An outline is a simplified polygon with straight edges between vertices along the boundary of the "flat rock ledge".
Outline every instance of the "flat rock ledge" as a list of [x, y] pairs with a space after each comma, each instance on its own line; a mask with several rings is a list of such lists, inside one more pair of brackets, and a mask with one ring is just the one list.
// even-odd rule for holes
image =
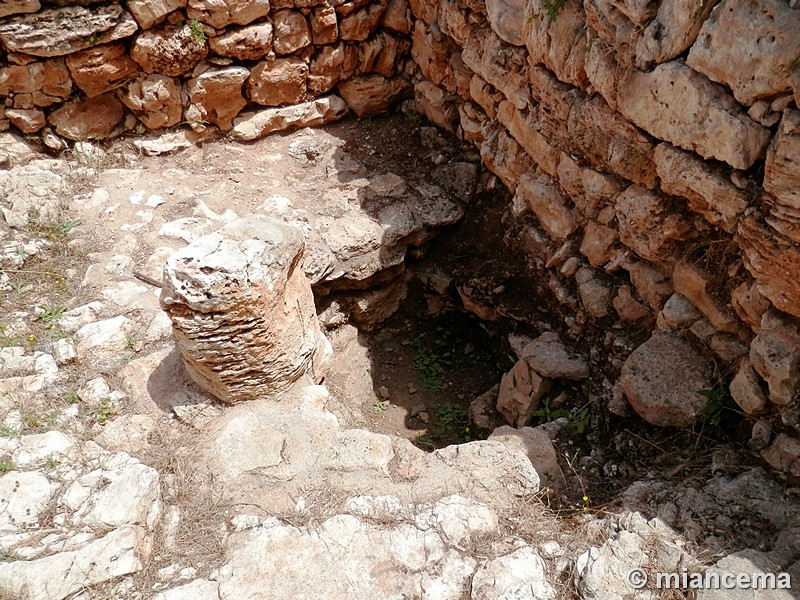
[[301, 267], [304, 245], [302, 232], [291, 226], [261, 216], [252, 216], [234, 221], [216, 232], [200, 238], [173, 255], [165, 264], [161, 304], [172, 320], [174, 334], [188, 373], [198, 385], [224, 402], [231, 404], [280, 393], [307, 372], [314, 379], [321, 378], [323, 365], [332, 352], [318, 325], [310, 284]]

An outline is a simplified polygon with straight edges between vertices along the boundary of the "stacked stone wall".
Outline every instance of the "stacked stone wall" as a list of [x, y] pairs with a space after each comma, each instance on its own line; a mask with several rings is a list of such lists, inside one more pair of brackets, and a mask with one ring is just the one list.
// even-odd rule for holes
[[[227, 132], [242, 124], [234, 135], [248, 140], [295, 121], [300, 124], [319, 122], [342, 116], [348, 109], [339, 97], [329, 96], [335, 87], [357, 114], [367, 114], [384, 110], [399, 97], [410, 92], [410, 83], [404, 73], [409, 46], [410, 15], [406, 3], [395, 0], [306, 1], [302, 0], [135, 0], [123, 2], [13, 0], [0, 6], [0, 129], [14, 128], [26, 135], [39, 135], [58, 148], [58, 137], [74, 140], [107, 139], [128, 132], [140, 133], [187, 124], [197, 131], [211, 126]], [[307, 110], [291, 112], [273, 110], [282, 125], [246, 124], [256, 109], [300, 105]], [[307, 104], [314, 99], [327, 96], [327, 102]]]
[[589, 327], [650, 326], [657, 335], [623, 366], [609, 406], [622, 414], [630, 406], [653, 424], [685, 427], [701, 417], [707, 400], [682, 402], [640, 383], [650, 380], [681, 388], [681, 372], [668, 376], [671, 358], [659, 349], [665, 337], [690, 340], [710, 355], [716, 371], [754, 431], [751, 443], [773, 466], [800, 476], [800, 327], [800, 7], [786, 0], [730, 0], [699, 2], [680, 0], [410, 0], [414, 17], [411, 54], [421, 73], [414, 85], [417, 105], [432, 121], [477, 145], [485, 164], [514, 195], [510, 211], [528, 230], [526, 249], [542, 268], [542, 281], [574, 316], [566, 336], [578, 341]]

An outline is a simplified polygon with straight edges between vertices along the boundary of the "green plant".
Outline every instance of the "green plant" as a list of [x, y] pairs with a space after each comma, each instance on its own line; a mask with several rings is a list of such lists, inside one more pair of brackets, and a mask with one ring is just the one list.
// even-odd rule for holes
[[566, 3], [566, 0], [542, 0], [541, 3], [542, 8], [546, 11], [549, 17], [552, 21], [556, 21], [557, 17], [560, 12], [564, 7]]
[[128, 335], [127, 335], [125, 339], [126, 341], [126, 345], [128, 349], [133, 350], [139, 342], [138, 338], [136, 336]]
[[444, 385], [440, 378], [440, 373], [442, 369], [437, 355], [433, 352], [429, 350], [422, 350], [415, 357], [412, 363], [420, 379], [423, 389], [432, 393], [437, 393], [442, 391]]
[[22, 418], [23, 425], [25, 430], [45, 430], [54, 424], [57, 416], [55, 412], [50, 412], [42, 415], [31, 413], [23, 413]]
[[64, 394], [63, 397], [64, 400], [71, 404], [77, 404], [81, 402], [81, 399], [76, 391], [69, 391]]
[[0, 460], [0, 473], [8, 472], [13, 471], [17, 469], [16, 465], [12, 462], [8, 460]]
[[18, 336], [10, 336], [6, 334], [7, 326], [3, 324], [0, 324], [0, 349], [17, 345], [21, 342], [21, 338]]
[[117, 415], [119, 412], [118, 410], [109, 399], [103, 398], [91, 408], [91, 414], [94, 420], [101, 425], [105, 425], [110, 418]]
[[192, 40], [198, 43], [202, 43], [206, 41], [207, 37], [203, 28], [200, 22], [196, 19], [191, 19], [188, 24], [189, 29], [191, 33]]
[[702, 440], [709, 438], [721, 438], [725, 436], [724, 418], [735, 413], [734, 402], [730, 394], [729, 386], [722, 380], [718, 380], [712, 388], [699, 390], [696, 392], [708, 400], [707, 404], [699, 413], [695, 423], [695, 430], [698, 437], [692, 447], [694, 451], [700, 449]]
[[48, 325], [52, 324], [62, 316], [66, 309], [66, 307], [62, 305], [54, 306], [44, 305], [46, 306], [37, 306], [42, 311], [38, 318]]
[[100, 39], [98, 35], [95, 33], [93, 33], [85, 38], [84, 38], [83, 42], [84, 46], [92, 46], [98, 43], [99, 39]]
[[587, 405], [581, 409], [575, 414], [570, 417], [569, 426], [575, 429], [576, 433], [581, 434], [585, 433], [591, 421], [590, 407]]
[[384, 401], [376, 401], [372, 405], [373, 412], [380, 414], [386, 412], [389, 407], [389, 402], [384, 400]]
[[52, 469], [55, 468], [61, 464], [59, 460], [52, 454], [50, 454], [44, 458], [43, 463], [42, 463], [44, 467]]
[[12, 562], [16, 561], [21, 560], [20, 556], [12, 550], [0, 549], [0, 562]]
[[358, 120], [358, 124], [361, 129], [365, 131], [369, 131], [375, 129], [375, 123], [371, 117], [366, 117]]
[[563, 407], [552, 409], [550, 406], [550, 399], [546, 398], [532, 414], [532, 416], [535, 420], [536, 425], [548, 423], [564, 417], [569, 417], [569, 410]]
[[434, 447], [446, 438], [456, 439], [460, 443], [472, 441], [477, 438], [470, 427], [467, 409], [461, 405], [445, 402], [433, 406], [432, 412], [434, 417], [432, 431], [419, 439], [422, 443]]
[[18, 433], [16, 429], [4, 423], [0, 423], [0, 438], [13, 438], [18, 436]]
[[422, 114], [414, 110], [409, 110], [404, 112], [405, 117], [410, 123], [414, 125], [418, 125], [423, 122], [424, 118]]

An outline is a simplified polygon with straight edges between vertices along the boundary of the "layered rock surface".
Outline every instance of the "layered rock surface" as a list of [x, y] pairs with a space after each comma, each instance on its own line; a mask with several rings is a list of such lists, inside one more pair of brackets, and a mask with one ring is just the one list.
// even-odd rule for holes
[[271, 395], [283, 390], [307, 372], [315, 380], [321, 379], [330, 348], [318, 327], [310, 285], [301, 267], [304, 243], [300, 230], [266, 218], [251, 217], [232, 222], [216, 233], [202, 237], [171, 257], [166, 264], [161, 299], [162, 305], [173, 321], [175, 335], [184, 358], [187, 370], [196, 383], [226, 403], [234, 403]]

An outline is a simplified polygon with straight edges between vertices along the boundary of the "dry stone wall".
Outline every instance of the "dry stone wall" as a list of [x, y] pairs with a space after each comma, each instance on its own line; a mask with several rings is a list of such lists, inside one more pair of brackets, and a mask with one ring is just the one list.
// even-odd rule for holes
[[[767, 447], [762, 436], [750, 442], [773, 466], [800, 476], [800, 444], [798, 438], [800, 387], [800, 62], [800, 6], [787, 0], [689, 2], [682, 0], [410, 0], [414, 17], [411, 54], [421, 73], [414, 83], [416, 104], [432, 121], [476, 144], [485, 163], [514, 195], [510, 214], [528, 230], [523, 247], [542, 268], [542, 283], [572, 316], [566, 324], [566, 337], [579, 340], [588, 327], [641, 326], [656, 333], [617, 368], [621, 376], [608, 407], [622, 414], [631, 407], [652, 424], [684, 427], [696, 421], [709, 400], [695, 392], [734, 377], [729, 391], [749, 421], [783, 433]], [[541, 393], [540, 373], [524, 357], [504, 380], [497, 407], [512, 421], [532, 411]]]
[[[358, 115], [383, 111], [394, 101], [412, 90], [405, 74], [410, 14], [404, 0], [320, 0], [129, 0], [125, 2], [47, 2], [15, 0], [0, 7], [0, 131], [12, 127], [27, 135], [38, 134], [55, 149], [65, 146], [58, 136], [72, 140], [105, 139], [127, 132], [139, 133], [186, 124], [199, 131], [212, 126], [246, 140], [281, 128], [323, 123], [347, 114], [345, 103], [330, 94], [340, 82], [339, 92]], [[253, 126], [252, 121], [263, 107], [277, 107], [285, 105], [301, 105], [293, 114], [272, 109]]]
[[[0, 128], [38, 135], [56, 149], [64, 140], [104, 139], [126, 132], [140, 133], [186, 124], [199, 131], [215, 127], [245, 142], [288, 127], [322, 124], [352, 111], [361, 116], [377, 113], [413, 92], [417, 107], [433, 122], [475, 144], [484, 163], [514, 195], [509, 214], [528, 231], [525, 249], [542, 269], [542, 282], [570, 316], [562, 333], [567, 341], [579, 339], [587, 324], [608, 330], [621, 323], [660, 332], [615, 369], [624, 376], [608, 406], [619, 413], [631, 407], [654, 424], [684, 426], [696, 419], [705, 406], [684, 383], [674, 386], [688, 399], [656, 398], [641, 376], [671, 387], [687, 357], [702, 373], [697, 385], [731, 379], [731, 396], [759, 431], [751, 443], [776, 467], [800, 475], [800, 51], [800, 6], [793, 0], [348, 0], [129, 0], [125, 2], [11, 0], [0, 7]], [[526, 363], [510, 382], [549, 378]], [[536, 392], [514, 400], [514, 415], [529, 414]], [[695, 359], [682, 350], [687, 343], [705, 350]], [[766, 441], [764, 428], [779, 433]]]

